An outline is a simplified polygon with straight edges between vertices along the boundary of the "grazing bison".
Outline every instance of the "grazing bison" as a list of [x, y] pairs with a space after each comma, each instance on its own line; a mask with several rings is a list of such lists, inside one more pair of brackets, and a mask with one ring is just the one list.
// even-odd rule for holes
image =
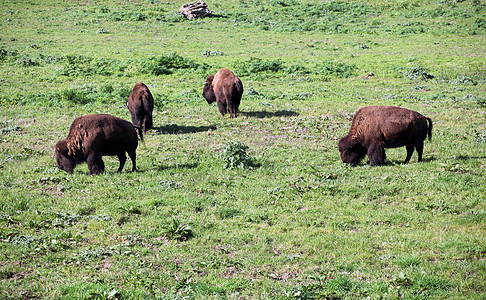
[[370, 161], [370, 165], [379, 165], [384, 163], [386, 157], [384, 148], [393, 148], [406, 146], [407, 152], [405, 163], [408, 163], [415, 148], [418, 154], [418, 162], [422, 161], [422, 157], [424, 142], [428, 134], [429, 141], [431, 139], [432, 131], [432, 120], [415, 111], [403, 108], [391, 106], [370, 106], [359, 109], [353, 119], [351, 127], [348, 134], [339, 141], [338, 146], [343, 163], [358, 164], [367, 154]]
[[143, 140], [143, 134], [146, 134], [147, 131], [152, 128], [153, 124], [152, 114], [154, 106], [154, 100], [152, 95], [147, 86], [141, 82], [137, 82], [133, 88], [128, 100], [127, 105], [131, 115], [132, 122], [137, 129], [139, 135], [141, 140]]
[[73, 169], [78, 165], [86, 161], [88, 165], [90, 175], [98, 174], [104, 171], [104, 163], [101, 156], [117, 156], [120, 164], [117, 172], [121, 172], [126, 161], [126, 157], [125, 152], [127, 152], [132, 162], [132, 171], [136, 171], [136, 149], [138, 145], [138, 138], [134, 126], [128, 121], [110, 115], [102, 114], [96, 114], [78, 117], [72, 123], [67, 137], [56, 144], [55, 149], [55, 155], [58, 167], [68, 173], [73, 173]]
[[243, 86], [241, 80], [231, 71], [223, 68], [214, 75], [208, 76], [206, 82], [205, 82], [202, 96], [206, 99], [209, 104], [215, 102], [216, 100], [220, 114], [224, 116], [228, 109], [231, 118], [237, 118], [238, 109], [243, 92]]

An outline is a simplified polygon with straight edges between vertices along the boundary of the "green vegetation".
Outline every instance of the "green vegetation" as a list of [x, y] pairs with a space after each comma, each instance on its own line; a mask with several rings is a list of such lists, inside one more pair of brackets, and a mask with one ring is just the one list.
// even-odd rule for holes
[[[486, 4], [483, 0], [400, 0], [342, 1], [247, 0], [207, 2], [215, 16], [190, 22], [176, 12], [183, 2], [157, 1], [3, 1], [0, 6], [0, 299], [42, 298], [47, 299], [397, 299], [484, 299], [486, 295], [486, 66], [485, 62]], [[84, 114], [107, 113], [131, 120], [125, 105], [134, 83], [144, 81], [155, 97], [154, 126], [137, 149], [138, 172], [115, 173], [119, 162], [115, 157], [105, 157], [106, 173], [89, 177], [86, 164], [77, 167], [71, 176], [57, 168], [52, 152], [56, 141], [65, 138], [73, 118]], [[347, 133], [354, 111], [365, 105], [394, 105], [413, 109], [434, 120], [433, 140], [425, 144], [424, 161], [418, 164], [416, 152], [408, 165], [401, 164], [407, 154], [404, 148], [387, 150], [387, 165], [379, 167], [343, 165], [340, 159], [336, 141]], [[215, 105], [208, 105], [201, 95], [205, 78], [226, 66], [241, 78], [245, 89], [238, 118], [221, 117]]]

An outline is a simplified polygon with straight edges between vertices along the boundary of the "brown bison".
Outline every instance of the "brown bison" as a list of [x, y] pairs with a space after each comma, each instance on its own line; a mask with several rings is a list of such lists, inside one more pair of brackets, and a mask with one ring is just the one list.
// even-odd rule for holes
[[379, 165], [384, 163], [386, 157], [384, 148], [393, 148], [406, 146], [407, 155], [404, 163], [408, 163], [415, 148], [418, 154], [418, 162], [422, 161], [422, 157], [424, 142], [428, 134], [429, 141], [431, 139], [432, 131], [432, 120], [415, 111], [403, 108], [391, 106], [370, 106], [359, 109], [353, 119], [351, 127], [347, 135], [339, 141], [338, 146], [343, 163], [358, 164], [367, 154], [370, 161], [370, 165]]
[[243, 86], [241, 80], [231, 71], [223, 68], [214, 75], [208, 76], [204, 85], [202, 96], [206, 99], [209, 104], [216, 101], [220, 112], [223, 117], [228, 110], [232, 119], [237, 117], [238, 110], [243, 92]]
[[56, 144], [55, 149], [55, 155], [58, 167], [68, 173], [73, 173], [75, 166], [86, 161], [88, 165], [90, 175], [98, 174], [104, 171], [104, 163], [101, 156], [117, 156], [120, 164], [117, 172], [121, 172], [126, 161], [126, 157], [125, 152], [127, 152], [132, 162], [132, 171], [136, 171], [136, 149], [138, 145], [138, 140], [137, 133], [133, 125], [128, 121], [110, 115], [102, 114], [96, 114], [78, 117], [72, 123], [67, 137]]
[[133, 125], [136, 127], [141, 140], [143, 140], [143, 134], [146, 134], [147, 131], [152, 128], [153, 124], [152, 114], [154, 107], [154, 100], [152, 95], [147, 86], [143, 82], [138, 82], [134, 86], [130, 95], [127, 103], [127, 107], [130, 112], [132, 120]]

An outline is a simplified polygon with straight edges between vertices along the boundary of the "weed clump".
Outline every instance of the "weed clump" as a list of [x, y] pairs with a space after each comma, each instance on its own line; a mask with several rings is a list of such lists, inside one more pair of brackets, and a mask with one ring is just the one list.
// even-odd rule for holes
[[143, 66], [139, 73], [149, 73], [155, 75], [161, 75], [172, 74], [175, 70], [184, 69], [189, 69], [198, 70], [201, 66], [193, 61], [185, 58], [176, 53], [171, 53], [166, 56], [152, 57], [142, 60], [141, 65]]
[[166, 227], [163, 232], [163, 233], [167, 238], [176, 240], [181, 241], [185, 241], [190, 238], [193, 237], [193, 230], [191, 226], [187, 224], [182, 223], [178, 220], [174, 218], [173, 218], [169, 224]]
[[411, 66], [411, 67], [407, 69], [404, 73], [404, 76], [410, 79], [411, 80], [417, 80], [421, 79], [426, 80], [436, 77], [430, 74], [426, 72], [428, 72], [424, 67], [420, 66]]
[[239, 62], [234, 65], [234, 69], [242, 76], [247, 76], [255, 73], [268, 72], [278, 72], [284, 70], [283, 62], [279, 60], [263, 60], [259, 58], [252, 57], [247, 61]]
[[471, 94], [467, 94], [460, 97], [452, 97], [453, 102], [457, 103], [460, 102], [475, 104], [480, 105], [478, 106], [486, 107], [486, 98], [482, 97], [479, 97]]
[[356, 75], [357, 67], [353, 64], [348, 64], [341, 62], [337, 62], [329, 59], [322, 62], [315, 67], [315, 73], [322, 75], [329, 76], [334, 76], [342, 78], [346, 78], [351, 77]]
[[18, 52], [15, 50], [7, 50], [9, 49], [0, 48], [0, 61], [6, 60], [6, 59], [10, 57], [14, 57], [18, 56]]
[[104, 76], [122, 76], [131, 77], [140, 74], [165, 75], [171, 74], [177, 70], [193, 70], [206, 69], [206, 67], [191, 60], [183, 57], [176, 53], [170, 53], [170, 55], [144, 58], [140, 60], [128, 60], [108, 59], [100, 58], [96, 59], [88, 56], [72, 54], [64, 56], [63, 65], [58, 71], [58, 75], [73, 77]]
[[242, 169], [247, 168], [251, 166], [251, 159], [247, 152], [249, 147], [243, 143], [237, 140], [238, 141], [233, 141], [229, 142], [222, 152], [221, 155], [224, 163], [224, 167], [227, 169], [241, 168]]
[[90, 83], [79, 87], [70, 87], [51, 92], [43, 92], [27, 95], [20, 100], [17, 104], [24, 105], [26, 104], [52, 106], [77, 105], [84, 105], [90, 103], [117, 103], [124, 102], [128, 99], [131, 89], [123, 86], [115, 87], [112, 85], [107, 83], [97, 87]]
[[486, 130], [481, 131], [483, 132], [478, 132], [477, 131], [476, 136], [475, 140], [477, 144], [486, 144]]

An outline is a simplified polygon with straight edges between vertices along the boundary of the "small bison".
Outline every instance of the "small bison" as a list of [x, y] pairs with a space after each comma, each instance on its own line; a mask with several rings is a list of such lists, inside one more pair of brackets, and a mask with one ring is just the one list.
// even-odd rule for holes
[[346, 163], [357, 165], [367, 154], [372, 166], [383, 164], [386, 157], [384, 148], [394, 148], [406, 146], [407, 155], [404, 163], [408, 163], [415, 148], [418, 154], [418, 162], [422, 161], [422, 157], [424, 142], [428, 134], [429, 141], [431, 139], [432, 131], [432, 120], [415, 111], [403, 108], [391, 106], [370, 106], [359, 109], [353, 119], [351, 127], [347, 135], [339, 141], [338, 146], [342, 161]]
[[207, 101], [210, 104], [216, 101], [220, 112], [223, 117], [228, 110], [231, 118], [236, 118], [243, 93], [243, 86], [241, 80], [230, 70], [223, 68], [214, 75], [208, 76], [204, 84], [203, 93], [202, 95]]
[[133, 125], [128, 121], [110, 115], [102, 114], [96, 114], [92, 115], [87, 115], [76, 118], [71, 125], [68, 135], [65, 139], [59, 141], [55, 147], [55, 155], [58, 167], [68, 173], [73, 173], [75, 166], [86, 161], [88, 165], [90, 175], [102, 173], [105, 167], [101, 156], [117, 156], [120, 164], [117, 172], [121, 172], [126, 161], [126, 157], [125, 152], [127, 152], [132, 162], [132, 171], [136, 171], [136, 149], [138, 145], [138, 140], [137, 133]]
[[141, 140], [143, 141], [143, 134], [146, 134], [147, 131], [152, 128], [153, 124], [152, 114], [154, 107], [154, 100], [152, 95], [147, 86], [143, 82], [138, 82], [134, 86], [130, 95], [127, 103], [127, 107], [130, 112], [132, 120], [133, 125], [136, 127]]

